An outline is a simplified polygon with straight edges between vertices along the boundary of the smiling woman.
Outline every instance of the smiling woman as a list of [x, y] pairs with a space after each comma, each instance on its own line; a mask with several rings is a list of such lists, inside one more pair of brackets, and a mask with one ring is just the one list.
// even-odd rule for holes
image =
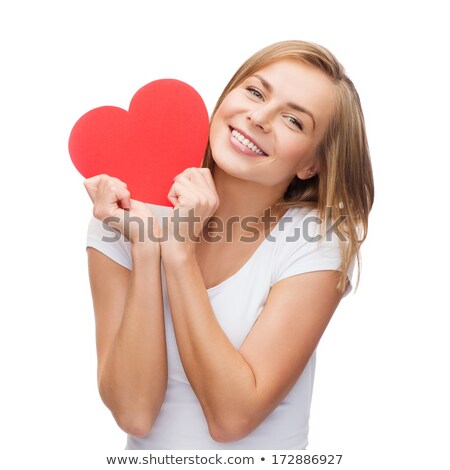
[[[322, 138], [333, 110], [331, 105], [333, 93], [332, 83], [324, 74], [309, 66], [292, 60], [283, 59], [262, 68], [258, 74], [251, 75], [226, 96], [212, 119], [210, 135], [211, 148], [215, 163], [227, 173], [237, 177], [240, 171], [248, 171], [247, 179], [279, 191], [285, 189], [294, 175], [301, 179], [307, 179], [317, 173], [317, 159], [315, 155], [315, 149]], [[249, 151], [249, 145], [255, 146], [260, 152], [259, 165], [254, 168], [241, 154], [255, 156], [255, 151]], [[226, 140], [230, 141], [229, 152], [217, 151], [219, 147], [226, 148]], [[310, 112], [308, 108], [314, 110], [316, 117]], [[242, 143], [239, 136], [245, 137]]]
[[[367, 232], [368, 216], [373, 200], [373, 181], [361, 107], [357, 91], [334, 56], [320, 45], [299, 41], [286, 41], [268, 47], [254, 55], [238, 70], [222, 94], [211, 118], [210, 137], [202, 168], [189, 168], [176, 177], [168, 196], [173, 208], [145, 204], [131, 199], [125, 183], [105, 174], [86, 180], [85, 186], [94, 204], [94, 215], [89, 226], [88, 240], [89, 270], [96, 322], [98, 361], [98, 380], [101, 397], [121, 428], [128, 433], [127, 449], [304, 449], [308, 443], [309, 415], [314, 376], [316, 347], [342, 296], [349, 293], [354, 262]], [[107, 221], [113, 216], [122, 238], [109, 243]], [[151, 223], [159, 238], [141, 240], [139, 230]], [[208, 236], [218, 221], [228, 229], [225, 238]], [[129, 215], [142, 220], [138, 227], [124, 227]], [[251, 239], [244, 237], [250, 220], [256, 224]]]

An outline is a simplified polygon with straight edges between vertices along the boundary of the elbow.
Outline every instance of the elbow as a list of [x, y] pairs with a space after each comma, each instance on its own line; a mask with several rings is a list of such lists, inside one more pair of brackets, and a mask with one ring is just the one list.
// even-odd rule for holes
[[114, 418], [119, 427], [125, 432], [130, 435], [134, 436], [138, 438], [143, 438], [150, 433], [154, 423], [154, 420], [147, 415], [143, 413], [134, 416], [125, 414], [113, 414]]
[[221, 443], [226, 443], [238, 441], [248, 436], [248, 435], [257, 427], [249, 417], [241, 416], [233, 420], [229, 418], [220, 420], [214, 420], [214, 422], [208, 422], [208, 427], [211, 438], [215, 441]]
[[104, 404], [107, 406], [120, 429], [129, 434], [138, 438], [142, 438], [149, 434], [158, 415], [163, 400], [150, 404], [148, 402], [137, 404], [129, 401], [125, 402], [121, 401], [117, 401], [117, 398], [113, 399], [106, 394], [104, 390], [100, 387], [100, 395]]

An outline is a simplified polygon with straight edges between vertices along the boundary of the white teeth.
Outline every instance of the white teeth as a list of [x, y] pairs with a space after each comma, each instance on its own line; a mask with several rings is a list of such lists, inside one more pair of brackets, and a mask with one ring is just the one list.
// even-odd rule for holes
[[246, 146], [256, 153], [260, 155], [264, 154], [256, 145], [237, 131], [233, 129], [232, 131], [232, 135], [244, 145]]

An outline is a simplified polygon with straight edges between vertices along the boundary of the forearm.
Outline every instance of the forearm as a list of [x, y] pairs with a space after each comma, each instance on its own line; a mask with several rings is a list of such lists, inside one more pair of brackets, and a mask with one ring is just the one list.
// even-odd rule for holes
[[201, 404], [210, 428], [210, 433], [218, 435], [225, 429], [247, 429], [252, 424], [248, 421], [254, 418], [258, 395], [256, 380], [253, 371], [240, 352], [234, 347], [221, 328], [213, 312], [195, 255], [179, 256], [177, 261], [164, 262], [169, 299], [178, 347], [183, 365], [190, 382]]
[[132, 254], [133, 260], [133, 268], [130, 274], [128, 290], [121, 324], [109, 351], [99, 379], [99, 387], [102, 399], [111, 411], [121, 427], [145, 429], [152, 425], [158, 414], [164, 398], [167, 382], [167, 363], [159, 251], [133, 246]]

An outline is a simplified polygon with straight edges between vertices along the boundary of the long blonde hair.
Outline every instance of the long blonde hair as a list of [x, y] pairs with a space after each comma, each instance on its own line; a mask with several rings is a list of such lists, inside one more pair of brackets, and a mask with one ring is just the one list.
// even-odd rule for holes
[[[356, 255], [358, 262], [358, 271], [357, 286], [360, 278], [360, 247], [367, 235], [369, 213], [373, 205], [374, 189], [372, 170], [363, 114], [359, 96], [352, 81], [346, 75], [343, 67], [329, 50], [319, 45], [310, 42], [290, 40], [273, 44], [259, 51], [247, 60], [236, 72], [223, 91], [212, 114], [211, 120], [227, 94], [238, 86], [246, 79], [264, 66], [282, 59], [292, 59], [315, 66], [327, 75], [334, 85], [334, 111], [323, 137], [316, 150], [319, 167], [319, 173], [305, 181], [295, 177], [290, 183], [281, 201], [276, 204], [276, 208], [301, 207], [310, 207], [317, 210], [321, 219], [341, 220], [340, 229], [345, 235], [345, 241], [340, 241], [342, 263], [338, 288], [341, 292], [345, 291], [348, 270]], [[201, 166], [211, 170], [215, 167], [209, 143]]]

